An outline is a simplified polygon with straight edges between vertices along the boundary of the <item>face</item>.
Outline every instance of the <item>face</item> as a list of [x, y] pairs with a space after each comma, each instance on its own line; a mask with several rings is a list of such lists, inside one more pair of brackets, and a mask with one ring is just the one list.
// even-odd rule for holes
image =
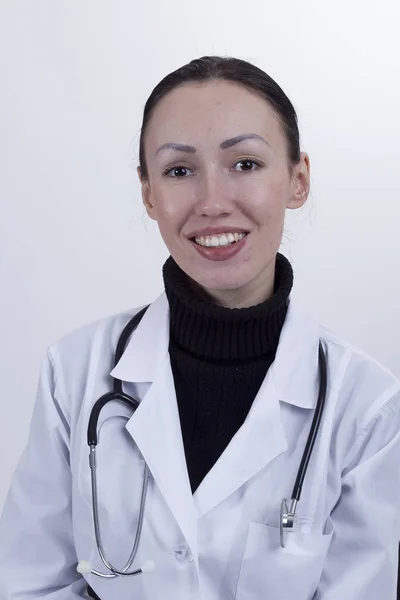
[[309, 161], [306, 154], [302, 154], [300, 163], [290, 171], [287, 142], [275, 112], [264, 99], [240, 86], [229, 82], [213, 81], [204, 83], [190, 83], [175, 89], [159, 102], [150, 120], [145, 139], [145, 153], [149, 177], [142, 184], [143, 201], [149, 216], [157, 221], [163, 239], [171, 255], [179, 266], [204, 293], [220, 305], [234, 307], [251, 306], [268, 298], [273, 292], [275, 260], [282, 239], [285, 209], [302, 207], [307, 198], [309, 186]]

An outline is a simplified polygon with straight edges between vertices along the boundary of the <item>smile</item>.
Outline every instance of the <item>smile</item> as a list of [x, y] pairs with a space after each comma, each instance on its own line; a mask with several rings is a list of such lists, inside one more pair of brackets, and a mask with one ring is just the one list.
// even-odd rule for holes
[[219, 235], [215, 235], [203, 236], [194, 238], [195, 243], [200, 246], [207, 247], [222, 247], [230, 245], [240, 241], [248, 234], [244, 232], [240, 233], [226, 233]]

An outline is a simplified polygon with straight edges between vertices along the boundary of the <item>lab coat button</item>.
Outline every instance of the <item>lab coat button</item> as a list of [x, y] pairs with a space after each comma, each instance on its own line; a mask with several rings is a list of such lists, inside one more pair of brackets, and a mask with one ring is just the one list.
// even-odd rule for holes
[[187, 546], [181, 545], [183, 546], [179, 546], [174, 549], [174, 553], [177, 561], [182, 562], [192, 562], [194, 558], [191, 552]]

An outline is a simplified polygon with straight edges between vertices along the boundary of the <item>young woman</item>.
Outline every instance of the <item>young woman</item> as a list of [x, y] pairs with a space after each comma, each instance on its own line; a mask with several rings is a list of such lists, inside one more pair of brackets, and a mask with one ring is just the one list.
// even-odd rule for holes
[[[148, 216], [156, 220], [170, 255], [163, 268], [165, 291], [145, 310], [119, 314], [79, 329], [49, 348], [43, 365], [29, 441], [12, 483], [0, 524], [0, 597], [9, 600], [70, 600], [88, 595], [105, 600], [266, 600], [371, 600], [395, 598], [399, 528], [400, 468], [400, 384], [389, 371], [326, 329], [292, 298], [293, 271], [287, 259], [279, 252], [286, 210], [302, 207], [309, 193], [310, 167], [308, 155], [300, 151], [296, 112], [281, 88], [259, 68], [234, 58], [202, 57], [173, 72], [158, 84], [145, 105], [138, 172]], [[96, 401], [113, 388], [116, 395], [104, 397], [99, 406]]]

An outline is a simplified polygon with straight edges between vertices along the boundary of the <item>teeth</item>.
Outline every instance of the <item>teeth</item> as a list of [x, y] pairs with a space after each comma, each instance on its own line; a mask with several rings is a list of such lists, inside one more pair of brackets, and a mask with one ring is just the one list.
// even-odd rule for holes
[[195, 240], [197, 244], [202, 246], [209, 247], [221, 247], [226, 246], [239, 241], [247, 235], [244, 233], [229, 233], [227, 234], [222, 234], [218, 236], [214, 235], [210, 236], [206, 236], [196, 237]]

